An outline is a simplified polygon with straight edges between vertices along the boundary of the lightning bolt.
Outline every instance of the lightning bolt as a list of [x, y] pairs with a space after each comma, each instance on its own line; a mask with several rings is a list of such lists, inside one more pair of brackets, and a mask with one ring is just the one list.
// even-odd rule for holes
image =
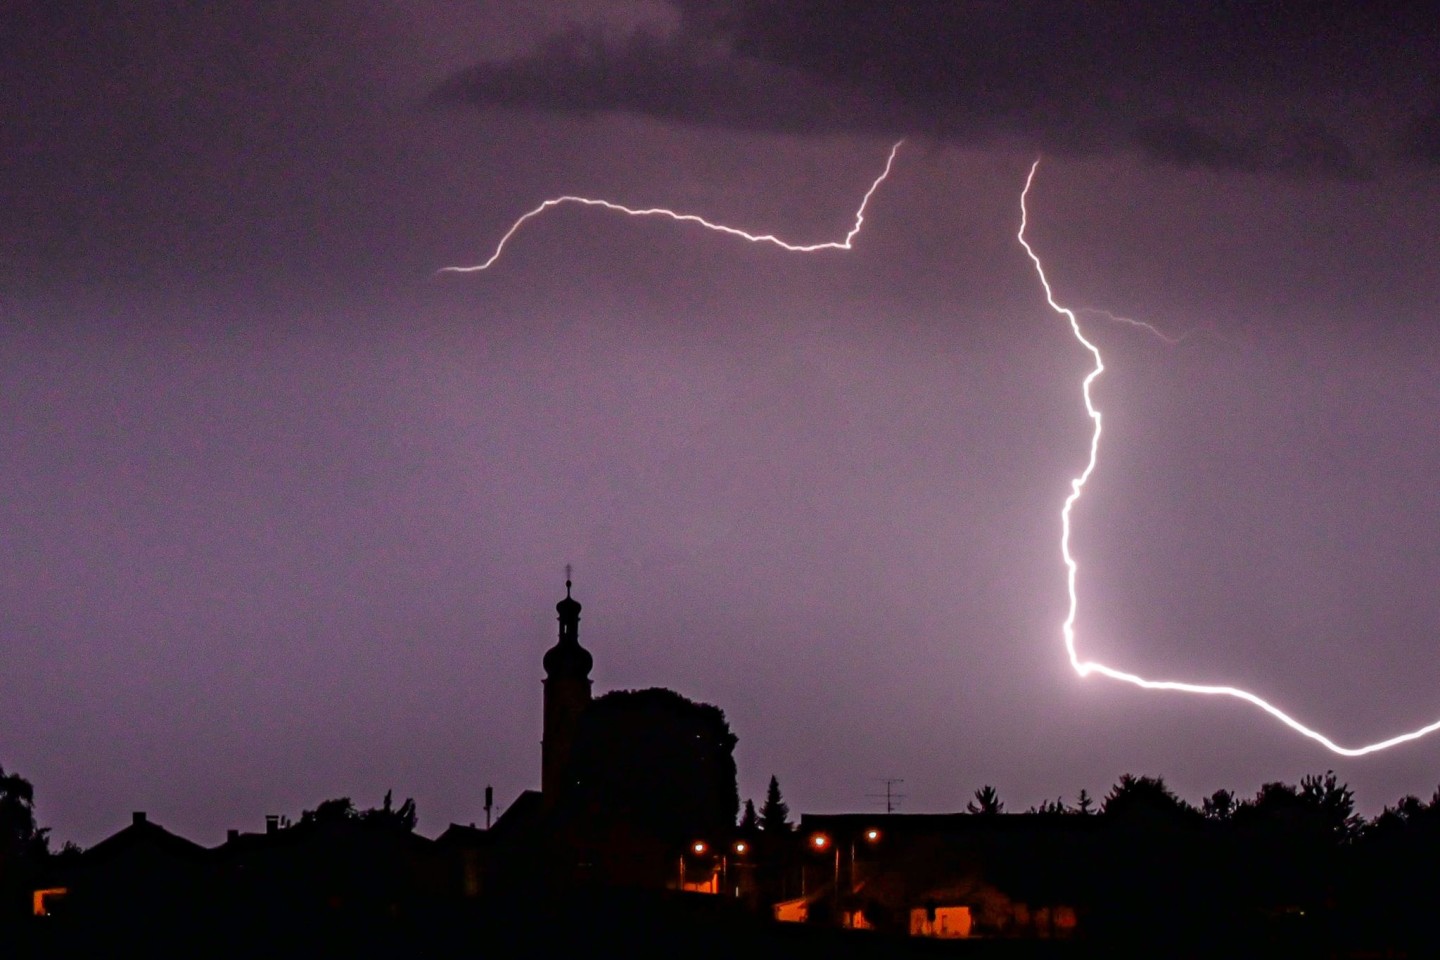
[[[1254, 693], [1232, 686], [1149, 679], [1079, 656], [1076, 643], [1077, 591], [1078, 564], [1071, 550], [1072, 511], [1096, 468], [1102, 431], [1102, 414], [1093, 401], [1092, 386], [1105, 370], [1102, 356], [1097, 346], [1085, 337], [1075, 311], [1057, 302], [1040, 259], [1025, 237], [1028, 220], [1027, 200], [1040, 162], [1037, 158], [1031, 167], [1020, 197], [1021, 217], [1017, 239], [1033, 263], [1050, 308], [1066, 320], [1076, 340], [1093, 358], [1094, 366], [1082, 381], [1082, 394], [1087, 415], [1093, 423], [1088, 459], [1082, 472], [1072, 480], [1061, 510], [1061, 553], [1067, 573], [1068, 609], [1062, 628], [1065, 648], [1072, 668], [1083, 678], [1093, 673], [1144, 689], [1235, 698], [1258, 708], [1301, 735], [1315, 741], [1338, 755], [1356, 757], [1378, 752], [1423, 737], [1440, 729], [1440, 720], [1410, 731], [1359, 747], [1344, 747]], [[1110, 319], [1141, 326], [1168, 341], [1177, 343], [1149, 324], [1106, 314]]]
[[[1065, 649], [1071, 666], [1081, 678], [1096, 674], [1148, 690], [1170, 691], [1238, 699], [1257, 707], [1294, 731], [1345, 757], [1359, 757], [1418, 739], [1440, 729], [1440, 719], [1426, 726], [1360, 747], [1344, 747], [1253, 693], [1232, 686], [1149, 679], [1079, 656], [1076, 640], [1078, 563], [1071, 550], [1073, 508], [1097, 466], [1102, 430], [1102, 414], [1093, 401], [1092, 386], [1106, 369], [1099, 348], [1084, 335], [1076, 312], [1056, 300], [1041, 261], [1025, 237], [1028, 220], [1027, 200], [1040, 164], [1038, 158], [1032, 165], [1020, 196], [1021, 216], [1017, 239], [1034, 265], [1049, 307], [1066, 320], [1077, 342], [1093, 357], [1094, 366], [1081, 382], [1085, 410], [1093, 425], [1086, 466], [1073, 480], [1061, 510], [1061, 554], [1067, 573], [1068, 610], [1062, 628]], [[718, 223], [697, 215], [659, 207], [635, 208], [605, 200], [568, 195], [548, 199], [515, 220], [487, 259], [476, 265], [442, 267], [437, 273], [473, 273], [487, 270], [499, 260], [508, 243], [525, 224], [549, 210], [566, 204], [598, 208], [635, 217], [661, 217], [761, 244], [771, 244], [789, 252], [806, 253], [828, 250], [850, 250], [863, 225], [868, 203], [890, 173], [903, 140], [892, 145], [882, 172], [874, 179], [858, 207], [853, 224], [842, 240], [805, 244], [792, 243], [772, 234], [759, 234]], [[1080, 310], [1115, 322], [1140, 328], [1170, 344], [1178, 344], [1191, 334], [1171, 336], [1152, 324], [1100, 310]]]
[[1107, 310], [1095, 308], [1079, 307], [1074, 310], [1079, 315], [1088, 315], [1097, 316], [1116, 324], [1126, 325], [1143, 330], [1171, 346], [1177, 346], [1193, 337], [1207, 336], [1225, 343], [1233, 345], [1233, 341], [1222, 335], [1219, 331], [1209, 327], [1197, 329], [1187, 330], [1177, 335], [1168, 334], [1158, 326], [1150, 322], [1116, 314]]
[[1077, 314], [1088, 314], [1101, 317], [1114, 323], [1136, 327], [1149, 333], [1169, 345], [1174, 346], [1178, 345], [1192, 335], [1193, 331], [1188, 331], [1177, 336], [1168, 334], [1155, 325], [1145, 321], [1118, 315], [1106, 310], [1091, 308], [1076, 308]]
[[500, 258], [508, 242], [527, 222], [551, 209], [568, 204], [594, 207], [635, 217], [663, 217], [677, 222], [697, 224], [709, 230], [741, 238], [754, 243], [771, 244], [789, 252], [806, 253], [828, 250], [850, 250], [854, 239], [863, 228], [865, 211], [870, 200], [882, 183], [888, 178], [898, 151], [904, 140], [892, 144], [884, 167], [864, 195], [855, 215], [854, 224], [842, 240], [805, 244], [790, 243], [772, 234], [757, 234], [711, 221], [698, 215], [678, 212], [665, 208], [634, 208], [605, 200], [569, 195], [548, 199], [518, 218], [501, 238], [489, 258], [477, 265], [443, 267], [436, 273], [467, 273], [485, 271]]

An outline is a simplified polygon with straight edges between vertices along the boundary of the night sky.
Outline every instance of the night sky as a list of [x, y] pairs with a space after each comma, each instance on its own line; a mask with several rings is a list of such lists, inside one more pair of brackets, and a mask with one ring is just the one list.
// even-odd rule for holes
[[[1334, 756], [1242, 702], [1141, 691], [1070, 671], [1058, 628], [1067, 611], [1058, 512], [1091, 438], [1079, 389], [1091, 360], [1052, 310], [1016, 237], [1024, 177], [1038, 154], [1028, 237], [1109, 366], [1094, 395], [1106, 418], [1099, 467], [1075, 513], [1081, 653], [1150, 676], [1245, 686], [1345, 744], [1367, 743], [1440, 718], [1440, 56], [1436, 5], [1250, 2], [729, 2], [20, 3], [0, 15], [0, 764], [29, 778], [56, 841], [96, 842], [138, 811], [204, 844], [336, 795], [415, 797], [424, 834], [480, 819], [487, 783], [502, 804], [539, 783], [541, 655], [551, 643], [569, 562], [598, 690], [662, 685], [723, 708], [737, 736], [741, 796], [759, 798], [775, 773], [794, 812], [876, 811], [881, 777], [904, 777], [904, 811], [953, 811], [989, 782], [1013, 810], [1084, 789], [1101, 796], [1122, 772], [1159, 775], [1187, 799], [1335, 769], [1367, 812], [1440, 784], [1440, 735], [1357, 761]], [[565, 207], [528, 223], [488, 273], [436, 276], [437, 267], [482, 261], [517, 216], [558, 193], [665, 206], [803, 243], [841, 239], [894, 139], [907, 138], [851, 251], [792, 254], [683, 225]], [[1174, 345], [1096, 311], [1145, 321], [1182, 340]]]

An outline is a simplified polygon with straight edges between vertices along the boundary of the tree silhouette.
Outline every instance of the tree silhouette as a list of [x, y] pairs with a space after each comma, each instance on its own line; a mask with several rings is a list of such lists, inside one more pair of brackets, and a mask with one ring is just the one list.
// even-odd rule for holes
[[747, 799], [744, 804], [743, 812], [737, 830], [739, 834], [748, 836], [753, 835], [760, 829], [760, 821], [753, 800]]
[[767, 794], [759, 816], [759, 827], [768, 834], [788, 833], [792, 827], [788, 819], [789, 809], [782, 797], [777, 777], [772, 774], [767, 790]]
[[1354, 813], [1353, 791], [1346, 785], [1339, 782], [1332, 770], [1324, 775], [1306, 775], [1298, 786], [1276, 781], [1263, 784], [1254, 799], [1234, 810], [1233, 818], [1236, 823], [1250, 829], [1290, 835], [1306, 835], [1346, 844], [1359, 836], [1365, 821]]
[[396, 829], [406, 832], [412, 832], [417, 822], [417, 812], [413, 799], [407, 798], [398, 809], [393, 807], [393, 791], [387, 790], [380, 808], [357, 809], [350, 797], [341, 797], [324, 800], [314, 809], [303, 811], [296, 827], [307, 830], [340, 825], [359, 824]]
[[1332, 769], [1324, 775], [1307, 775], [1301, 779], [1299, 794], [1303, 802], [1317, 814], [1322, 824], [1337, 841], [1349, 842], [1358, 837], [1365, 821], [1355, 813], [1353, 791], [1345, 784], [1339, 783], [1336, 775]]
[[6, 774], [0, 765], [0, 842], [6, 850], [17, 851], [30, 842], [36, 831], [33, 809], [33, 787], [29, 781], [15, 773]]
[[1202, 801], [1202, 814], [1206, 819], [1225, 823], [1231, 819], [1238, 805], [1236, 798], [1231, 792], [1225, 789], [1220, 789]]
[[560, 804], [581, 830], [603, 834], [615, 830], [638, 831], [669, 844], [684, 844], [697, 838], [724, 838], [734, 830], [739, 804], [733, 749], [737, 741], [719, 707], [693, 702], [669, 689], [655, 688], [635, 691], [614, 691], [594, 700], [580, 717]]
[[[798, 878], [803, 880], [803, 868], [798, 867], [790, 838], [792, 827], [789, 817], [789, 807], [783, 798], [777, 776], [771, 775], [767, 788], [766, 795], [758, 816], [759, 835], [756, 839], [756, 861], [755, 876], [759, 903], [770, 904], [800, 894], [803, 888], [793, 882]], [[791, 867], [796, 867], [799, 872], [792, 875]]]
[[39, 862], [48, 856], [48, 830], [36, 827], [33, 808], [34, 800], [33, 788], [29, 781], [14, 773], [7, 774], [0, 766], [0, 929], [25, 891], [29, 879], [39, 867]]
[[15, 773], [7, 774], [0, 766], [0, 875], [3, 875], [5, 864], [18, 859], [45, 856], [48, 852], [48, 829], [37, 828], [33, 810], [34, 800], [33, 786], [29, 781]]
[[1065, 805], [1062, 798], [1057, 797], [1054, 801], [1047, 800], [1029, 808], [1025, 813], [1035, 815], [1048, 816], [1067, 815], [1073, 811]]
[[1094, 801], [1086, 789], [1082, 788], [1077, 796], [1076, 803], [1073, 809], [1074, 813], [1082, 815], [1089, 815], [1094, 813]]
[[315, 809], [302, 811], [298, 826], [304, 828], [310, 828], [347, 822], [356, 818], [359, 814], [349, 796], [328, 799], [319, 803]]
[[966, 809], [970, 814], [983, 815], [996, 815], [1002, 813], [1004, 809], [1004, 803], [999, 799], [998, 790], [994, 786], [986, 784], [974, 792], [974, 799], [968, 803]]
[[380, 808], [372, 808], [361, 813], [360, 818], [364, 823], [405, 832], [413, 832], [418, 819], [414, 798], [407, 798], [398, 809], [393, 807], [393, 790], [387, 790]]
[[1102, 805], [1101, 813], [1111, 818], [1133, 820], [1167, 820], [1178, 822], [1197, 816], [1197, 811], [1173, 793], [1166, 785], [1162, 777], [1136, 776], [1127, 773], [1115, 784]]
[[1440, 820], [1437, 816], [1434, 801], [1429, 807], [1415, 795], [1407, 795], [1399, 800], [1393, 807], [1388, 805], [1364, 829], [1364, 836], [1370, 838], [1404, 834]]

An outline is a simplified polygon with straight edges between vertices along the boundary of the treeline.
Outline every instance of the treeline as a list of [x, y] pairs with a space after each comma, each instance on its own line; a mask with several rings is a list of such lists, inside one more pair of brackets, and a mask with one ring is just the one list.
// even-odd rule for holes
[[[1440, 830], [1440, 786], [1427, 802], [1409, 794], [1368, 820], [1355, 811], [1354, 792], [1331, 771], [1304, 776], [1297, 784], [1276, 781], [1263, 784], [1253, 797], [1244, 798], [1227, 789], [1218, 790], [1195, 805], [1176, 795], [1161, 777], [1123, 775], [1099, 803], [1082, 788], [1071, 803], [1061, 797], [1030, 806], [1024, 814], [1044, 816], [1105, 815], [1115, 817], [1138, 816], [1171, 820], [1178, 824], [1189, 822], [1232, 823], [1240, 827], [1258, 827], [1268, 823], [1282, 824], [1289, 829], [1305, 829], [1344, 844], [1419, 831]], [[970, 814], [991, 815], [1006, 812], [996, 787], [986, 785], [976, 790], [966, 809]]]
[[[1101, 816], [1159, 822], [1232, 824], [1243, 829], [1262, 829], [1268, 825], [1291, 832], [1301, 831], [1342, 844], [1386, 840], [1424, 832], [1440, 832], [1440, 786], [1427, 802], [1408, 794], [1369, 820], [1356, 813], [1353, 791], [1332, 772], [1304, 776], [1296, 785], [1278, 781], [1265, 783], [1253, 797], [1243, 798], [1226, 789], [1219, 789], [1196, 805], [1176, 795], [1159, 776], [1122, 775], [1100, 802], [1083, 789], [1069, 802], [1063, 796], [1031, 806], [1022, 813], [1037, 816]], [[80, 848], [68, 840], [58, 851], [52, 851], [48, 828], [39, 827], [35, 818], [33, 785], [21, 776], [0, 767], [0, 866], [37, 858], [80, 853]], [[323, 801], [313, 810], [303, 810], [298, 821], [281, 818], [281, 828], [350, 820], [386, 823], [412, 831], [417, 815], [412, 799], [395, 808], [388, 792], [380, 807], [361, 810], [347, 797]], [[763, 806], [758, 813], [752, 801], [745, 801], [739, 832], [761, 831], [782, 832], [790, 828], [788, 805], [784, 802], [777, 779], [772, 775]], [[983, 816], [1008, 812], [996, 786], [985, 785], [975, 791], [965, 810], [971, 814]]]
[[[1064, 857], [1046, 859], [1044, 869], [1057, 872], [1056, 883], [1067, 886], [1083, 874], [1090, 933], [1100, 939], [1144, 938], [1158, 942], [1266, 945], [1304, 955], [1395, 950], [1414, 955], [1440, 955], [1440, 926], [1433, 908], [1440, 897], [1440, 789], [1427, 801], [1408, 795], [1369, 819], [1356, 814], [1353, 791], [1331, 771], [1302, 778], [1298, 783], [1269, 782], [1248, 798], [1219, 789], [1196, 805], [1177, 796], [1159, 777], [1125, 775], [1098, 804], [1083, 793], [1067, 804], [1062, 798], [1032, 806], [1021, 817], [1089, 819], [1086, 842]], [[995, 788], [979, 788], [967, 809], [979, 817], [1004, 813], [1004, 806]]]
[[[1232, 824], [1241, 829], [1262, 829], [1268, 824], [1290, 832], [1301, 831], [1339, 843], [1385, 838], [1420, 831], [1440, 831], [1440, 786], [1427, 802], [1409, 794], [1370, 820], [1356, 813], [1353, 790], [1332, 771], [1304, 776], [1296, 785], [1279, 781], [1265, 783], [1253, 797], [1244, 798], [1227, 789], [1219, 789], [1195, 805], [1176, 795], [1161, 777], [1123, 774], [1099, 802], [1083, 788], [1071, 802], [1061, 797], [1030, 806], [1022, 814], [1038, 816], [1103, 816], [1115, 819], [1135, 819], [1177, 825]], [[746, 801], [740, 825], [741, 834], [751, 830], [788, 830], [788, 812], [777, 779], [772, 775], [763, 808], [758, 816], [753, 801]], [[1006, 805], [996, 787], [988, 784], [976, 789], [965, 809], [969, 814], [983, 816], [1007, 813]]]

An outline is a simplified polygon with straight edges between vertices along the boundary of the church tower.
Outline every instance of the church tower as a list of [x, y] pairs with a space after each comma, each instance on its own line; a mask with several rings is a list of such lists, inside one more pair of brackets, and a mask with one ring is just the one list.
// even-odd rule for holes
[[560, 790], [564, 768], [568, 763], [580, 716], [591, 701], [591, 682], [589, 674], [594, 662], [591, 654], [579, 645], [578, 626], [581, 604], [570, 596], [571, 582], [566, 580], [566, 597], [557, 604], [559, 634], [558, 643], [544, 655], [542, 759], [541, 793], [547, 806], [555, 804]]

